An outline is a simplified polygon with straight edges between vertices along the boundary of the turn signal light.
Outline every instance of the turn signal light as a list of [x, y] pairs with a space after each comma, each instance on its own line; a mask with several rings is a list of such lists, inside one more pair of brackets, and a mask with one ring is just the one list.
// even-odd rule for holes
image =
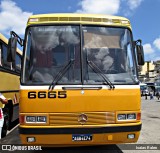
[[23, 115], [21, 115], [20, 114], [19, 119], [20, 124], [24, 124], [25, 118], [24, 120], [25, 116]]
[[137, 113], [137, 120], [141, 120], [141, 113]]

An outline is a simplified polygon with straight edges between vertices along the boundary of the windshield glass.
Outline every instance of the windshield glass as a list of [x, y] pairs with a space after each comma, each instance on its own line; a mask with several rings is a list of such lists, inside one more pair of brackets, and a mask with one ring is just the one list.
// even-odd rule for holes
[[103, 81], [102, 77], [99, 77], [88, 65], [86, 61], [92, 61], [110, 81], [114, 84], [132, 84], [138, 81], [136, 75], [135, 63], [133, 59], [133, 53], [131, 37], [130, 31], [127, 29], [120, 28], [98, 27], [93, 27], [83, 26], [83, 38], [84, 36], [83, 45], [83, 58], [85, 59], [83, 65], [84, 63], [84, 83], [86, 84], [91, 83], [95, 84], [96, 83], [103, 82]]
[[29, 84], [51, 84], [51, 83], [59, 72], [65, 67], [70, 60], [75, 60], [75, 61], [68, 70], [63, 76], [57, 83], [70, 84], [80, 83], [81, 79], [80, 70], [80, 45], [79, 26], [40, 26], [36, 27], [31, 27], [28, 29], [27, 42], [26, 52], [25, 56], [26, 56], [25, 61], [23, 82]]
[[[27, 31], [25, 54], [24, 62], [23, 66], [22, 83], [27, 84], [45, 84], [50, 85], [57, 76], [57, 74], [62, 72], [65, 67], [70, 61], [74, 61], [60, 78], [61, 79], [57, 79], [56, 84], [104, 84], [104, 82], [107, 79], [113, 84], [133, 84], [137, 83], [136, 66], [133, 52], [131, 32], [128, 29], [115, 27], [117, 28], [97, 26], [60, 25], [56, 25], [54, 26], [41, 26], [29, 27]], [[92, 65], [96, 65], [96, 69], [99, 71], [95, 70], [95, 66], [91, 68], [88, 63], [92, 63]], [[102, 74], [105, 75], [105, 80]]]

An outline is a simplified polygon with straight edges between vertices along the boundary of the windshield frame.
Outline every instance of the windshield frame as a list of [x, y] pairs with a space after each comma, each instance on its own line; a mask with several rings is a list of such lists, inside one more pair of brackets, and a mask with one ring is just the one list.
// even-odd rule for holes
[[[131, 29], [127, 27], [119, 26], [106, 25], [94, 24], [89, 24], [71, 23], [63, 23], [65, 24], [59, 23], [53, 23], [51, 24], [36, 24], [27, 26], [25, 33], [24, 42], [23, 52], [22, 61], [22, 66], [21, 77], [20, 81], [22, 85], [27, 85], [29, 86], [36, 85], [34, 86], [39, 85], [43, 86], [50, 85], [49, 83], [45, 84], [37, 84], [31, 83], [31, 84], [23, 82], [24, 73], [25, 65], [25, 58], [27, 50], [27, 44], [28, 32], [29, 28], [33, 27], [42, 26], [79, 26], [80, 46], [80, 65], [81, 71], [80, 69], [81, 74], [80, 83], [65, 83], [63, 82], [62, 84], [60, 83], [55, 84], [57, 85], [84, 85], [83, 71], [83, 60], [86, 60], [84, 59], [83, 58], [82, 52], [83, 48], [82, 39], [84, 38], [82, 34], [82, 27], [85, 26], [99, 27], [112, 28], [116, 28], [125, 29], [129, 30], [131, 42], [132, 42], [131, 49], [133, 58], [134, 66], [136, 70], [136, 76], [138, 80], [138, 74], [137, 61], [135, 49], [133, 38], [133, 35]], [[103, 85], [103, 82], [99, 82], [101, 83], [88, 84], [84, 84], [87, 85]], [[133, 83], [127, 85], [134, 85], [140, 84], [139, 83], [139, 82], [135, 82]], [[126, 83], [119, 84], [113, 83], [115, 85], [126, 85], [128, 84], [124, 84]]]

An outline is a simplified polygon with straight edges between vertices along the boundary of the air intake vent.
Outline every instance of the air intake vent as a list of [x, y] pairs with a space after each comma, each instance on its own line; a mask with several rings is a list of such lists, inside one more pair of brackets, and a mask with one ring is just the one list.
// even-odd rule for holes
[[59, 17], [59, 21], [68, 21], [69, 20], [68, 17]]
[[58, 21], [58, 17], [49, 17], [49, 21]]
[[45, 22], [48, 21], [48, 18], [46, 17], [43, 17], [39, 18], [40, 23], [41, 22]]
[[105, 18], [104, 19], [103, 17], [102, 22], [108, 22], [109, 20]]
[[[71, 21], [75, 22], [73, 21], [78, 22], [78, 21], [87, 22], [98, 22], [96, 23], [101, 22], [102, 24], [102, 22], [110, 24], [120, 25], [124, 24], [125, 25], [130, 25], [129, 21], [127, 20], [114, 19], [106, 18], [100, 18], [94, 17], [96, 18], [92, 17], [94, 18], [90, 17], [41, 17], [37, 20], [39, 20], [39, 22], [59, 22], [57, 21], [64, 22], [73, 22]], [[34, 22], [36, 21], [32, 21], [30, 22]]]
[[69, 17], [69, 21], [80, 21], [80, 17]]
[[81, 21], [85, 21], [92, 22], [92, 18], [84, 17], [83, 18], [82, 16]]
[[93, 18], [93, 22], [102, 22], [102, 19], [100, 18]]
[[112, 22], [115, 23], [121, 23], [120, 20], [116, 19], [112, 19]]

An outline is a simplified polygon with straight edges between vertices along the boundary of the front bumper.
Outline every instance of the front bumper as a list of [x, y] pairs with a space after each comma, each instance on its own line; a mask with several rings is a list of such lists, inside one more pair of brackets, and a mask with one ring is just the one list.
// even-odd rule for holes
[[[138, 125], [133, 124], [135, 125], [119, 126], [112, 126], [102, 127], [82, 128], [30, 128], [20, 127], [19, 129], [21, 140], [23, 144], [38, 144], [43, 146], [48, 145], [63, 145], [76, 145], [74, 146], [83, 145], [94, 145], [109, 144], [128, 143], [136, 142], [138, 139], [140, 132], [141, 128], [141, 124], [136, 124]], [[94, 135], [92, 141], [72, 141], [72, 134], [90, 134]], [[27, 137], [33, 137], [35, 138], [35, 142], [27, 142]], [[128, 134], [133, 134], [136, 136], [132, 139], [128, 138]]]

